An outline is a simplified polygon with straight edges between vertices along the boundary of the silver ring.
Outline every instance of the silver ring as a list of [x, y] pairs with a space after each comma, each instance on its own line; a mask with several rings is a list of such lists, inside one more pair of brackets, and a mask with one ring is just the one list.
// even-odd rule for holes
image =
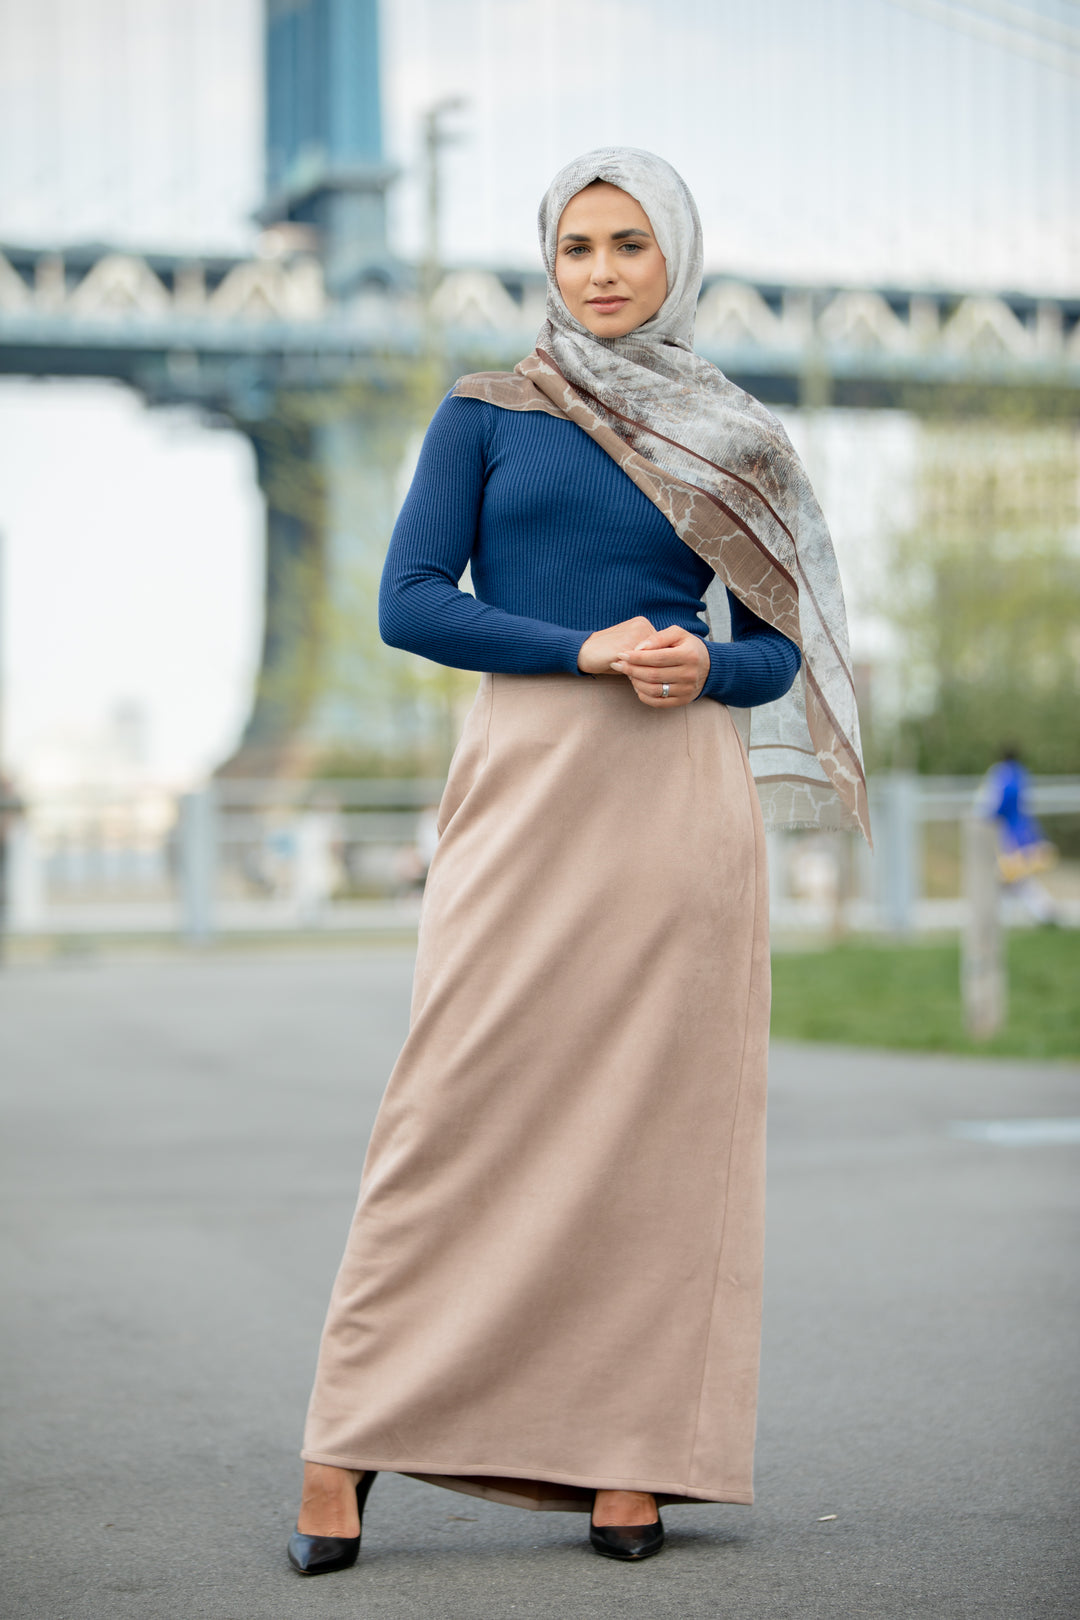
[[661, 686], [661, 695], [662, 699], [667, 699], [670, 695], [670, 684], [665, 682]]

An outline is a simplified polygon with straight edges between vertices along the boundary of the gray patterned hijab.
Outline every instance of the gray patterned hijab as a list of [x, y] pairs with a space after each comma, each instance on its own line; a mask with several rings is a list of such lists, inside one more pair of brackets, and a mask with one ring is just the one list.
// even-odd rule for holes
[[[714, 569], [716, 580], [707, 597], [712, 637], [728, 638], [725, 587], [802, 649], [803, 665], [793, 689], [779, 701], [736, 714], [769, 826], [859, 827], [869, 840], [869, 820], [844, 602], [831, 538], [804, 468], [777, 418], [693, 350], [694, 323], [703, 267], [702, 232], [694, 200], [680, 176], [662, 158], [622, 146], [591, 151], [559, 171], [539, 209], [540, 242], [548, 275], [547, 315], [534, 352], [510, 373], [482, 373], [460, 380], [455, 392], [511, 409], [538, 409], [570, 418], [596, 439], [671, 522], [679, 536]], [[573, 196], [599, 178], [634, 196], [648, 217], [667, 264], [668, 294], [658, 313], [622, 337], [598, 338], [577, 321], [562, 300], [555, 274], [557, 229], [563, 210]]]

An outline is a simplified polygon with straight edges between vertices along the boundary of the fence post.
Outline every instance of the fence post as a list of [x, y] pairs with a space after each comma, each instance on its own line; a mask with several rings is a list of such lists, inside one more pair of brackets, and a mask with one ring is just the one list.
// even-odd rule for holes
[[911, 772], [893, 772], [880, 780], [880, 837], [879, 848], [881, 899], [886, 927], [893, 932], [902, 934], [910, 932], [914, 923], [914, 910], [919, 891], [919, 853], [918, 778]]
[[179, 807], [179, 864], [181, 932], [190, 943], [205, 944], [211, 940], [215, 931], [215, 909], [218, 845], [218, 824], [216, 798], [213, 787], [181, 795]]
[[4, 965], [7, 952], [7, 938], [11, 922], [10, 909], [10, 844], [12, 836], [10, 829], [10, 815], [8, 811], [5, 784], [0, 776], [0, 968]]
[[995, 824], [988, 818], [970, 813], [963, 822], [963, 867], [966, 916], [962, 950], [962, 994], [967, 1031], [975, 1040], [988, 1039], [1001, 1027], [1005, 1019], [1007, 990], [997, 862], [997, 837]]
[[32, 822], [25, 810], [7, 829], [7, 926], [9, 930], [32, 932], [41, 927], [44, 913], [44, 884], [41, 858]]

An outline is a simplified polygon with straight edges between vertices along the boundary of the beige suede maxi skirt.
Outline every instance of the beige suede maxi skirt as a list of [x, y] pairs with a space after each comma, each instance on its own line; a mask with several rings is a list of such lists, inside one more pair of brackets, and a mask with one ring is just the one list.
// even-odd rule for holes
[[456, 753], [440, 813], [441, 836], [424, 897], [410, 1031], [381, 1106], [363, 1172], [360, 1198], [330, 1304], [305, 1435], [303, 1458], [348, 1468], [396, 1471], [518, 1506], [587, 1510], [597, 1487], [651, 1491], [664, 1501], [751, 1502], [762, 1270], [765, 1102], [769, 991], [766, 868], [762, 820], [744, 749], [727, 709], [709, 699], [666, 711], [643, 706], [623, 678], [485, 675]]

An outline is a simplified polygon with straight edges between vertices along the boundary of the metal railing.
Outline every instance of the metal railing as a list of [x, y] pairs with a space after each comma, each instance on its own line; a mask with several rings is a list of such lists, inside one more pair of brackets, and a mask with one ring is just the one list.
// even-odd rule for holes
[[[436, 809], [444, 784], [437, 779], [266, 781], [218, 780], [183, 796], [146, 786], [84, 788], [50, 795], [30, 795], [7, 819], [7, 924], [14, 935], [171, 934], [199, 943], [218, 936], [273, 931], [410, 931], [415, 927], [426, 869], [436, 842]], [[961, 928], [965, 919], [960, 825], [972, 812], [979, 783], [976, 778], [924, 778], [897, 773], [870, 782], [876, 855], [853, 836], [816, 832], [769, 835], [773, 925], [781, 932], [883, 930], [899, 934], [929, 928]], [[1080, 814], [1080, 778], [1035, 778], [1032, 805], [1053, 838], [1053, 817]], [[1080, 880], [1074, 905], [1080, 924]]]

